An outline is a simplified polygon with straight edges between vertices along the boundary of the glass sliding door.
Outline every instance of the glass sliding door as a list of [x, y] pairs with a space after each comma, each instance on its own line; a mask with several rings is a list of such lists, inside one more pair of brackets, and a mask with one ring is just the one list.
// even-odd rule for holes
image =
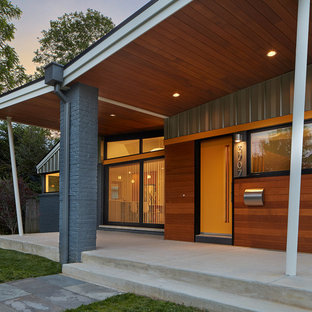
[[140, 182], [140, 167], [139, 163], [134, 163], [136, 164], [131, 164], [114, 166], [109, 168], [109, 190], [108, 194], [109, 198], [108, 207], [108, 222], [133, 223], [139, 223], [139, 214]]
[[143, 169], [143, 179], [144, 183], [143, 190], [143, 223], [158, 224], [164, 224], [164, 203], [165, 205], [164, 196], [164, 175], [165, 171], [164, 168], [165, 164], [164, 159], [158, 159], [156, 160], [144, 161]]

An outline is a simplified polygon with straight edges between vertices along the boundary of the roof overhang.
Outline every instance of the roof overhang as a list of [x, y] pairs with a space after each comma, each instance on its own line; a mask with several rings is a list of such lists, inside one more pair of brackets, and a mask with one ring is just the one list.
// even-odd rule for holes
[[[232, 1], [228, 0], [217, 1], [209, 0], [160, 0], [152, 1], [140, 11], [115, 29], [112, 33], [100, 40], [66, 66], [64, 72], [64, 87], [79, 82], [99, 88], [99, 132], [104, 135], [157, 129], [162, 127], [164, 118], [257, 83], [285, 73], [294, 69], [296, 32], [297, 0], [273, 1], [261, 0], [253, 2], [245, 0]], [[0, 97], [0, 118], [13, 117], [15, 121], [53, 128], [59, 128], [59, 100], [53, 93], [53, 88], [45, 85], [41, 80]], [[275, 58], [268, 58], [265, 53], [272, 49], [278, 50]], [[176, 99], [172, 97], [173, 92], [178, 92], [182, 95]], [[113, 119], [110, 114], [117, 115]]]

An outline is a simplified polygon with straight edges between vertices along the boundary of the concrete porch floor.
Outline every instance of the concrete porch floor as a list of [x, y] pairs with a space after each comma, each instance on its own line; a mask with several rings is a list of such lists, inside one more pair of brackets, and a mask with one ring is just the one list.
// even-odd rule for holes
[[[99, 256], [121, 259], [156, 265], [162, 265], [178, 269], [195, 271], [230, 278], [236, 278], [251, 281], [291, 287], [312, 291], [312, 254], [298, 253], [298, 274], [294, 277], [285, 276], [285, 252], [251, 248], [201, 243], [193, 243], [164, 240], [162, 236], [104, 231], [97, 231], [97, 250], [87, 253]], [[37, 234], [27, 234], [23, 236], [14, 235], [6, 236], [0, 236], [0, 248], [11, 249], [43, 256], [57, 261], [59, 256], [58, 251], [58, 243], [59, 237], [58, 233], [39, 233]]]

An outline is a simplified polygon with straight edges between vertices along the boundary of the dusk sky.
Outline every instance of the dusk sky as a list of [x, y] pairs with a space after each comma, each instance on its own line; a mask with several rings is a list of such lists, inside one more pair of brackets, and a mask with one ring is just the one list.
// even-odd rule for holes
[[97, 10], [103, 14], [112, 18], [113, 22], [117, 25], [148, 2], [150, 0], [55, 0], [51, 1], [39, 0], [12, 0], [13, 4], [18, 6], [23, 12], [21, 19], [13, 21], [17, 29], [15, 35], [15, 39], [12, 44], [15, 48], [20, 58], [21, 64], [25, 66], [29, 74], [33, 73], [36, 65], [32, 63], [32, 59], [34, 56], [34, 51], [39, 48], [38, 37], [41, 37], [41, 30], [48, 30], [50, 20], [54, 20], [65, 13], [68, 13], [76, 11], [85, 11], [89, 8]]

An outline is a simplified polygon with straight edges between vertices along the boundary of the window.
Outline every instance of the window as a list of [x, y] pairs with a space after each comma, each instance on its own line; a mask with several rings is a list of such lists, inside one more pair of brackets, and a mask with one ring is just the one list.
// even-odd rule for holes
[[161, 137], [143, 138], [132, 139], [119, 141], [108, 141], [106, 147], [107, 152], [106, 159], [110, 159], [122, 157], [144, 153], [156, 152], [157, 151], [164, 150], [164, 138], [162, 135]]
[[111, 222], [134, 223], [139, 223], [139, 203], [140, 181], [140, 167], [138, 163], [134, 164], [113, 166], [109, 168], [109, 194], [108, 221]]
[[107, 159], [109, 159], [126, 156], [138, 154], [140, 153], [140, 140], [138, 139], [136, 140], [127, 140], [121, 141], [107, 142]]
[[144, 161], [144, 181], [143, 196], [144, 200], [143, 205], [143, 223], [164, 224], [164, 184], [165, 172], [164, 168], [165, 164], [164, 159], [156, 160]]
[[[290, 169], [291, 134], [291, 127], [285, 127], [281, 128], [252, 133], [251, 134], [251, 173], [286, 171]], [[306, 124], [304, 128], [303, 154], [302, 165], [302, 169], [312, 168], [312, 124]]]
[[53, 192], [59, 192], [59, 173], [53, 173], [49, 174], [46, 174], [45, 177], [45, 191], [46, 193]]
[[156, 159], [140, 160], [131, 163], [114, 165], [108, 167], [108, 194], [106, 204], [107, 213], [105, 221], [109, 223], [115, 223], [149, 225], [160, 226], [164, 224], [164, 208], [165, 204], [164, 195], [165, 165], [165, 159]]
[[157, 137], [153, 138], [143, 139], [143, 153], [149, 152], [153, 152], [161, 150], [165, 149], [164, 148], [164, 137]]

